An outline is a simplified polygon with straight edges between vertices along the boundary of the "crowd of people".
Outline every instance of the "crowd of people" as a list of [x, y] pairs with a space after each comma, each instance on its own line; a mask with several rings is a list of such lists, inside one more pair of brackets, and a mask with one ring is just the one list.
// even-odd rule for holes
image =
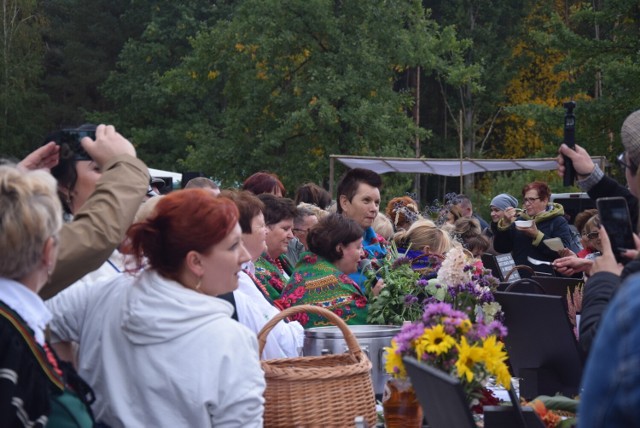
[[[618, 263], [596, 209], [579, 213], [571, 227], [560, 204], [550, 202], [551, 188], [539, 180], [492, 198], [488, 223], [475, 212], [468, 196], [458, 194], [435, 216], [426, 215], [411, 196], [396, 196], [380, 211], [382, 179], [376, 172], [356, 167], [346, 172], [339, 182], [335, 202], [326, 190], [312, 182], [300, 185], [291, 200], [278, 176], [264, 170], [248, 177], [239, 189], [221, 189], [211, 178], [195, 177], [178, 190], [159, 195], [144, 163], [138, 159], [131, 143], [111, 126], [82, 126], [89, 134], [72, 144], [52, 134], [44, 145], [15, 165], [5, 162], [0, 168], [0, 316], [0, 413], [9, 426], [42, 426], [71, 417], [78, 426], [262, 426], [265, 381], [259, 360], [300, 356], [306, 329], [327, 325], [325, 318], [302, 312], [279, 322], [270, 333], [261, 356], [255, 335], [279, 312], [294, 305], [311, 304], [331, 310], [349, 324], [366, 324], [368, 303], [386, 287], [383, 280], [370, 281], [372, 266], [392, 248], [411, 257], [414, 269], [423, 269], [432, 256], [442, 259], [453, 246], [463, 247], [469, 258], [480, 258], [483, 253], [510, 253], [516, 263], [558, 275], [586, 278], [579, 341], [587, 358], [579, 426], [628, 426], [629, 421], [640, 421], [636, 397], [638, 331], [633, 314], [636, 309], [640, 246], [622, 251], [626, 264]], [[616, 195], [624, 197], [637, 224], [640, 153], [640, 111], [632, 113], [622, 125], [623, 165], [628, 185], [618, 184], [595, 165], [584, 148], [561, 146], [561, 154], [571, 159], [581, 188], [593, 198]], [[565, 172], [564, 157], [558, 156], [558, 173]], [[562, 250], [549, 244], [560, 241]]]

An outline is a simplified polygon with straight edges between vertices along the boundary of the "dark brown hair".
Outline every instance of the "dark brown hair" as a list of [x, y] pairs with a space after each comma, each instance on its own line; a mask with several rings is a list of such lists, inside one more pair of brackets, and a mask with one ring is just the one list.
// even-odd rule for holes
[[251, 224], [254, 218], [264, 211], [265, 207], [264, 203], [256, 196], [252, 192], [234, 189], [228, 189], [222, 191], [219, 196], [228, 198], [234, 202], [239, 212], [239, 222], [242, 232], [243, 233], [248, 234], [252, 233], [252, 226]]
[[332, 263], [342, 258], [344, 255], [335, 248], [339, 244], [347, 245], [363, 237], [364, 231], [358, 223], [340, 214], [334, 213], [326, 216], [319, 220], [319, 222], [311, 228], [307, 236], [307, 243], [310, 251], [324, 258]]
[[382, 187], [382, 180], [379, 174], [371, 170], [360, 168], [354, 168], [345, 173], [337, 187], [337, 212], [342, 214], [342, 208], [340, 202], [340, 197], [345, 194], [347, 200], [351, 202], [359, 187], [360, 183], [364, 183], [379, 189]]
[[290, 219], [292, 220], [296, 217], [297, 211], [295, 204], [292, 199], [278, 197], [272, 194], [266, 193], [257, 196], [264, 204], [263, 212], [266, 225], [273, 225], [281, 221]]
[[331, 196], [327, 190], [314, 183], [305, 183], [298, 188], [296, 192], [295, 199], [296, 206], [301, 202], [303, 202], [315, 205], [325, 210], [331, 203]]

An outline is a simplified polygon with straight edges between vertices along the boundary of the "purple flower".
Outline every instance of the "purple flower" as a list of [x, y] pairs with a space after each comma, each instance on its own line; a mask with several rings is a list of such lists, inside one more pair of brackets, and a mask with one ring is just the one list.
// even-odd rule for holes
[[449, 303], [441, 302], [425, 304], [425, 309], [423, 315], [423, 320], [426, 322], [430, 321], [431, 318], [438, 315], [443, 316], [451, 316], [454, 311], [452, 307]]
[[489, 324], [488, 328], [490, 332], [490, 334], [495, 334], [501, 338], [504, 338], [507, 334], [507, 328], [499, 321], [494, 321]]
[[411, 342], [415, 340], [419, 337], [424, 333], [424, 324], [421, 322], [413, 322], [415, 323], [404, 324], [401, 330], [394, 338], [397, 344], [399, 352], [405, 352], [409, 350]]
[[396, 269], [399, 267], [403, 265], [410, 265], [411, 263], [411, 259], [407, 257], [398, 257], [392, 264], [391, 269]]
[[415, 296], [411, 294], [409, 294], [404, 297], [404, 302], [405, 306], [410, 306], [418, 302], [418, 298]]

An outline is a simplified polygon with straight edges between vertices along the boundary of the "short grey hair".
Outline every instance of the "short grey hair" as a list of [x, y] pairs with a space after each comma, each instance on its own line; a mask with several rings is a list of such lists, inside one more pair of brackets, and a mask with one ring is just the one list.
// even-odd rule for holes
[[12, 165], [0, 165], [0, 224], [0, 247], [11, 251], [4, 251], [0, 259], [0, 276], [15, 280], [21, 279], [35, 269], [42, 258], [42, 254], [46, 241], [52, 237], [56, 239], [62, 226], [62, 208], [57, 193], [57, 182], [50, 174], [43, 170], [29, 171], [25, 172]]

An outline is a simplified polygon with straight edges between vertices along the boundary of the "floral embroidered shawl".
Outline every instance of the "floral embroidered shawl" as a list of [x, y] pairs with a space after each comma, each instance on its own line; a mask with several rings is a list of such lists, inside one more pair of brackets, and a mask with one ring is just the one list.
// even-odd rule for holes
[[[297, 305], [308, 304], [319, 306], [330, 310], [351, 325], [366, 324], [367, 308], [367, 299], [362, 293], [357, 285], [345, 274], [340, 271], [325, 259], [313, 253], [305, 252], [302, 256], [283, 292], [280, 301], [286, 307]], [[292, 320], [298, 320], [305, 328], [334, 325], [322, 317], [312, 314], [302, 313], [292, 316]]]
[[[274, 260], [264, 252], [254, 264], [255, 266], [255, 277], [264, 285], [268, 292], [270, 298], [274, 301], [279, 298], [287, 280], [281, 273]], [[283, 254], [278, 257], [284, 271], [290, 276], [293, 270], [293, 269], [286, 255]]]

